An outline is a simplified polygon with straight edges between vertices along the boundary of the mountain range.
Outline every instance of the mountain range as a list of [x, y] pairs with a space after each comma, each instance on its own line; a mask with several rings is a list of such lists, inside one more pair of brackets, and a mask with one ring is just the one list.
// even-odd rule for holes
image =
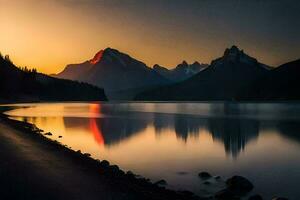
[[273, 68], [259, 62], [254, 58], [246, 54], [235, 46], [232, 47], [225, 50], [223, 56], [213, 61], [210, 66], [188, 79], [184, 81], [170, 85], [155, 88], [142, 92], [136, 96], [135, 100], [153, 100], [164, 101], [169, 100], [190, 101], [213, 100], [300, 100], [300, 90], [299, 92], [300, 81], [298, 77], [300, 72], [300, 60], [298, 60]]
[[[107, 48], [98, 52], [93, 58], [82, 63], [67, 65], [62, 72], [51, 77], [40, 73], [21, 70], [14, 65], [8, 58], [0, 57], [0, 74], [2, 78], [0, 80], [0, 100], [9, 98], [14, 99], [45, 100], [105, 100], [107, 95], [109, 100], [132, 100], [155, 101], [194, 101], [217, 100], [249, 100], [253, 101], [260, 100], [300, 100], [300, 94], [299, 90], [300, 82], [298, 76], [300, 72], [300, 60], [287, 63], [277, 67], [270, 67], [260, 62], [255, 58], [250, 56], [236, 46], [233, 46], [225, 50], [222, 56], [212, 61], [210, 65], [197, 63], [189, 64], [185, 61], [172, 69], [168, 69], [157, 64], [151, 68], [142, 62], [130, 56], [115, 49]], [[100, 88], [104, 88], [105, 92]]]
[[0, 53], [0, 102], [21, 102], [44, 101], [94, 101], [107, 100], [106, 96], [103, 89], [91, 85], [86, 83], [81, 83], [74, 81], [59, 79], [36, 72], [36, 70], [28, 70], [27, 68], [21, 69], [15, 66], [9, 58], [8, 55], [4, 58]]
[[152, 69], [142, 62], [126, 54], [111, 48], [107, 48], [98, 52], [94, 57], [94, 58], [79, 64], [75, 64], [67, 65], [63, 71], [54, 77], [80, 81], [89, 83], [105, 89], [105, 91], [110, 100], [129, 100], [134, 98], [139, 92], [159, 86], [166, 85], [184, 80], [201, 71], [206, 65], [195, 62], [195, 63], [189, 66], [185, 61], [172, 70], [156, 65]]
[[233, 47], [226, 49], [223, 56], [215, 60], [205, 69], [196, 75], [184, 81], [169, 86], [156, 88], [142, 93], [137, 96], [137, 99], [149, 100], [156, 96], [158, 100], [231, 100], [240, 95], [244, 90], [244, 88], [250, 87], [258, 80], [266, 74], [268, 70], [266, 66], [260, 63], [255, 59], [249, 56], [235, 46], [231, 46]]

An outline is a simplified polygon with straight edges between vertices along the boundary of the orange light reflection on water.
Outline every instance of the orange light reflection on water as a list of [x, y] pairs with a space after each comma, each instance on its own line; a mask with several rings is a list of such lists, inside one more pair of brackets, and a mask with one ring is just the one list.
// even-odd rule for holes
[[[99, 129], [100, 124], [97, 124], [96, 118], [91, 118], [90, 121], [90, 129], [94, 137], [94, 138], [99, 145], [103, 146], [105, 142], [104, 143], [104, 138], [100, 128]], [[91, 113], [101, 113], [101, 105], [99, 104], [90, 104], [89, 108]]]

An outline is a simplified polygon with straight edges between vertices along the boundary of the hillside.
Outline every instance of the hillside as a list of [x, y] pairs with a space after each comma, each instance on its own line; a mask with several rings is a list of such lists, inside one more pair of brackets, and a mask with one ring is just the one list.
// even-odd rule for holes
[[39, 73], [34, 70], [22, 70], [15, 66], [7, 55], [4, 59], [4, 57], [0, 54], [0, 101], [5, 102], [44, 101], [71, 101], [84, 100], [88, 101], [95, 100], [105, 100], [107, 99], [104, 93], [104, 90], [88, 84], [68, 80], [64, 80], [55, 78]]

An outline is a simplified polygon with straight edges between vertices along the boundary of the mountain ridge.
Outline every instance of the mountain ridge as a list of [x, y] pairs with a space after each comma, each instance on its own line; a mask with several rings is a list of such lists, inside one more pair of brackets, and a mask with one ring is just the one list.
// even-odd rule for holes
[[209, 65], [205, 64], [200, 64], [199, 62], [195, 61], [194, 63], [190, 64], [189, 65], [186, 61], [182, 61], [182, 63], [178, 64], [176, 67], [169, 69], [156, 64], [153, 66], [153, 70], [165, 77], [173, 82], [179, 82], [185, 80], [198, 73], [204, 69]]
[[[158, 85], [168, 84], [169, 81], [154, 71], [144, 63], [130, 56], [115, 49], [109, 48], [106, 49], [98, 52], [91, 60], [78, 64], [67, 65], [67, 67], [60, 73], [56, 75], [56, 77], [63, 78], [85, 82], [104, 88], [107, 93], [111, 99], [119, 98], [120, 95], [116, 95], [117, 91], [122, 91], [123, 96], [122, 99], [127, 98], [126, 94], [126, 90], [134, 91], [134, 89], [141, 88], [147, 88]], [[136, 94], [130, 94], [131, 96]]]
[[[134, 91], [141, 91], [144, 87], [144, 90], [158, 86], [164, 85], [168, 85], [174, 82], [178, 82], [187, 79], [205, 68], [208, 65], [197, 62], [190, 64], [184, 61], [173, 69], [170, 70], [155, 64], [152, 69], [144, 63], [134, 58], [127, 54], [109, 47], [105, 49], [98, 51], [93, 58], [84, 62], [77, 64], [73, 64], [67, 65], [63, 71], [53, 76], [60, 78], [75, 80], [85, 82], [104, 88], [110, 99], [115, 99], [119, 100], [122, 99], [129, 100], [135, 96]], [[125, 94], [127, 90], [129, 94]]]
[[230, 47], [232, 48], [227, 48], [222, 56], [212, 61], [210, 66], [188, 79], [175, 84], [146, 91], [137, 95], [136, 100], [203, 100], [233, 100], [239, 98], [242, 93], [244, 96], [244, 89], [249, 87], [264, 76], [269, 70], [265, 68], [266, 65], [260, 63], [254, 58], [246, 54], [235, 46]]

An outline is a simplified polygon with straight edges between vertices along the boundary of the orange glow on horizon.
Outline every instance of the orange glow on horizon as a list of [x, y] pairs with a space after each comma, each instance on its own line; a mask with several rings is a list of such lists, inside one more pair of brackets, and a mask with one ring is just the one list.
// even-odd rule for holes
[[[97, 10], [85, 7], [74, 7], [63, 6], [60, 1], [44, 1], [32, 0], [22, 1], [0, 0], [0, 21], [5, 30], [0, 32], [0, 41], [1, 47], [0, 52], [5, 55], [8, 54], [15, 64], [19, 66], [26, 66], [29, 68], [35, 68], [40, 72], [48, 74], [55, 74], [61, 72], [68, 64], [81, 63], [88, 60], [100, 50], [109, 47], [119, 50], [143, 62], [151, 67], [155, 64], [159, 64], [168, 68], [172, 68], [186, 59], [190, 63], [197, 61], [201, 63], [208, 63], [218, 55], [222, 55], [224, 48], [220, 48], [219, 50], [203, 48], [211, 46], [201, 36], [197, 37], [198, 42], [193, 41], [191, 36], [180, 36], [181, 34], [173, 35], [174, 31], [167, 32], [167, 35], [156, 30], [164, 30], [163, 26], [154, 27], [150, 25], [145, 26], [143, 21], [131, 15], [121, 8], [101, 7], [97, 7]], [[197, 44], [188, 47], [189, 51], [186, 52], [187, 44]], [[223, 47], [233, 44], [230, 42]], [[135, 25], [129, 26], [129, 23]]]
[[[151, 67], [156, 64], [172, 69], [184, 60], [191, 64], [196, 61], [209, 64], [213, 60], [223, 55], [224, 50], [234, 44], [264, 64], [275, 66], [298, 58], [299, 45], [293, 45], [297, 40], [289, 35], [282, 35], [283, 39], [279, 41], [281, 31], [276, 34], [270, 29], [270, 35], [264, 36], [266, 30], [262, 30], [262, 38], [253, 37], [260, 32], [260, 28], [254, 29], [254, 33], [249, 32], [250, 28], [245, 29], [235, 25], [231, 19], [232, 10], [228, 11], [229, 18], [226, 18], [227, 12], [223, 19], [218, 15], [213, 15], [219, 11], [214, 9], [214, 4], [203, 1], [204, 6], [194, 6], [195, 12], [184, 13], [174, 9], [176, 4], [166, 7], [158, 7], [161, 3], [151, 3], [144, 5], [142, 0], [135, 0], [130, 3], [109, 0], [97, 1], [72, 1], [62, 0], [58, 1], [50, 0], [0, 0], [0, 21], [2, 29], [0, 33], [0, 52], [4, 55], [8, 55], [17, 66], [36, 68], [39, 73], [54, 74], [61, 72], [69, 64], [81, 63], [87, 61], [94, 63], [101, 58], [101, 53], [92, 59], [96, 52], [109, 47], [116, 49], [127, 54]], [[267, 21], [269, 15], [265, 15], [263, 19], [259, 21]], [[242, 16], [240, 24], [246, 24], [242, 19], [249, 19]], [[289, 38], [293, 38], [293, 43], [289, 43]], [[295, 26], [290, 26], [292, 33]], [[190, 6], [184, 2], [183, 6]], [[186, 11], [191, 9], [182, 9]]]

